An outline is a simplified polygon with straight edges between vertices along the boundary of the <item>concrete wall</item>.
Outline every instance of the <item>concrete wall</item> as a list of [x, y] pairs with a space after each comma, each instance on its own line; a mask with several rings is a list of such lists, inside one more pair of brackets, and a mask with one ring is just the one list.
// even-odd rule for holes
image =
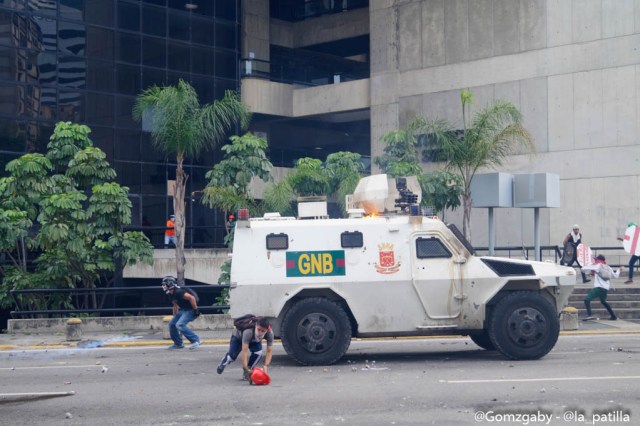
[[[185, 278], [204, 284], [217, 284], [220, 273], [221, 266], [229, 257], [229, 251], [226, 249], [187, 249], [184, 251], [186, 260], [185, 269]], [[175, 276], [176, 271], [175, 256], [175, 249], [154, 249], [154, 264], [151, 266], [146, 264], [138, 263], [134, 265], [127, 265], [123, 272], [123, 278], [160, 278], [166, 276]]]
[[[524, 115], [526, 126], [535, 138], [537, 153], [534, 157], [518, 156], [511, 159], [500, 171], [512, 173], [548, 172], [559, 173], [561, 180], [561, 208], [541, 210], [542, 244], [559, 244], [574, 222], [581, 225], [586, 242], [592, 245], [618, 246], [615, 237], [622, 234], [628, 221], [640, 219], [640, 61], [637, 48], [640, 44], [640, 0], [416, 0], [399, 2], [390, 1], [370, 2], [371, 51], [371, 101], [372, 155], [380, 155], [383, 147], [379, 141], [380, 135], [403, 126], [416, 115], [444, 119], [461, 124], [459, 90], [469, 87], [476, 95], [475, 111], [496, 99], [505, 99], [514, 103]], [[498, 209], [496, 245], [533, 244], [533, 211], [528, 209]], [[485, 209], [474, 209], [472, 218], [473, 244], [487, 245], [487, 218]], [[446, 215], [448, 222], [461, 223], [461, 211]]]
[[[163, 321], [164, 316], [131, 316], [129, 317], [113, 317], [83, 318], [81, 328], [84, 333], [98, 332], [166, 330], [168, 324]], [[41, 333], [45, 334], [58, 333], [65, 333], [68, 318], [53, 318], [49, 319], [9, 319], [7, 333], [24, 334], [22, 333]], [[195, 330], [232, 330], [233, 322], [229, 315], [223, 314], [215, 315], [201, 315], [189, 326]]]

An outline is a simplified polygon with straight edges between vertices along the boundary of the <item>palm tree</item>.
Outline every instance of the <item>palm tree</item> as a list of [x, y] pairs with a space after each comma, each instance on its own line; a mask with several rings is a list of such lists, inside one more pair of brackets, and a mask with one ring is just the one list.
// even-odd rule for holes
[[447, 162], [446, 167], [455, 170], [462, 177], [463, 223], [463, 235], [471, 242], [470, 221], [472, 203], [471, 194], [471, 183], [476, 172], [481, 168], [495, 168], [501, 166], [507, 157], [525, 151], [534, 152], [533, 136], [522, 126], [523, 116], [514, 105], [508, 102], [499, 100], [481, 110], [471, 119], [468, 114], [473, 98], [473, 93], [465, 89], [461, 93], [463, 120], [462, 132], [444, 120], [434, 120], [418, 119], [420, 128], [427, 136], [424, 141], [424, 147], [434, 149], [436, 160]]
[[195, 158], [205, 150], [214, 147], [237, 122], [243, 130], [248, 126], [251, 114], [235, 92], [227, 91], [224, 97], [201, 107], [195, 89], [188, 83], [180, 79], [177, 86], [158, 87], [154, 86], [144, 91], [137, 97], [133, 111], [134, 119], [141, 121], [144, 115], [150, 114], [152, 121], [152, 140], [155, 146], [161, 149], [168, 156], [176, 156], [176, 182], [173, 202], [174, 206], [176, 239], [176, 257], [177, 277], [180, 282], [184, 282], [184, 231], [185, 227], [184, 204], [186, 185], [188, 177], [183, 168], [183, 164], [186, 158]]

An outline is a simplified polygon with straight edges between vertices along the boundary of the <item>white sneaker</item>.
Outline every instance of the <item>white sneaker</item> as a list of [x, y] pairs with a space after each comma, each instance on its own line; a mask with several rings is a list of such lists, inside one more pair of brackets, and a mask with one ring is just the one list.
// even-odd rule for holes
[[201, 345], [201, 341], [199, 340], [195, 342], [188, 346], [188, 349], [192, 350], [197, 348]]

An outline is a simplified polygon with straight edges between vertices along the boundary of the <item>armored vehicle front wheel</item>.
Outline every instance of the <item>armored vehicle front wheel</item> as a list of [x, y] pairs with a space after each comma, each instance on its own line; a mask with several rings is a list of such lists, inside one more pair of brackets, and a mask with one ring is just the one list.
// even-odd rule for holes
[[554, 347], [559, 335], [559, 320], [555, 309], [550, 302], [538, 293], [529, 291], [520, 291], [508, 294], [495, 305], [490, 316], [488, 330], [491, 341], [500, 352], [509, 358], [518, 360], [535, 359], [543, 357]]
[[469, 336], [474, 343], [484, 349], [492, 351], [496, 350], [495, 345], [491, 341], [489, 334], [485, 329], [481, 333], [477, 334], [470, 334]]
[[346, 353], [351, 341], [351, 324], [345, 310], [338, 304], [325, 298], [316, 297], [303, 299], [297, 302], [287, 311], [282, 322], [281, 335], [283, 346], [289, 356], [302, 365], [329, 365], [335, 363]]

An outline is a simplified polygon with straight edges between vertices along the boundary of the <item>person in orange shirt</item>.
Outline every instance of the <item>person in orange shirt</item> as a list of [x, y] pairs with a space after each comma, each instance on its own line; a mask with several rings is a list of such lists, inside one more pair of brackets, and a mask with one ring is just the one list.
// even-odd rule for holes
[[164, 239], [164, 247], [169, 249], [169, 242], [173, 243], [173, 246], [176, 247], [175, 226], [175, 215], [171, 214], [169, 219], [166, 223], [166, 227]]

